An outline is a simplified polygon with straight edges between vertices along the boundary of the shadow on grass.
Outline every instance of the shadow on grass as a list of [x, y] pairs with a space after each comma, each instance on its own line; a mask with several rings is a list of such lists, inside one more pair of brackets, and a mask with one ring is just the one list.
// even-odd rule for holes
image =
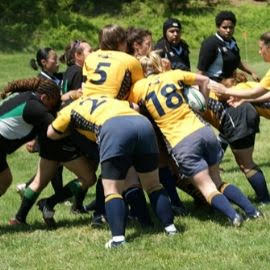
[[14, 233], [23, 232], [28, 232], [30, 233], [37, 230], [52, 231], [56, 231], [57, 229], [64, 228], [73, 228], [73, 227], [89, 225], [90, 223], [90, 216], [86, 214], [84, 218], [84, 216], [78, 216], [78, 218], [74, 219], [62, 219], [58, 221], [57, 222], [56, 228], [49, 228], [44, 222], [36, 221], [34, 223], [28, 224], [10, 225], [8, 224], [0, 225], [0, 235], [8, 233], [10, 234]]

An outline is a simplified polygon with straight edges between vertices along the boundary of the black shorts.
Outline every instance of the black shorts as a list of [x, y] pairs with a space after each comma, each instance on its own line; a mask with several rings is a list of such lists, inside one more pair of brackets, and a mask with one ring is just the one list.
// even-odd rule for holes
[[235, 141], [230, 144], [230, 146], [232, 149], [239, 150], [249, 148], [254, 146], [255, 142], [255, 138], [256, 134], [251, 134], [253, 135], [250, 135], [241, 139]]
[[72, 133], [70, 137], [75, 146], [78, 148], [81, 153], [82, 154], [89, 159], [96, 161], [98, 164], [99, 162], [99, 151], [97, 143], [93, 142], [75, 130], [72, 130]]
[[102, 162], [101, 165], [102, 178], [116, 180], [124, 180], [126, 177], [128, 171], [131, 166], [134, 166], [136, 171], [140, 173], [145, 173], [150, 172], [156, 169], [158, 165], [158, 154], [148, 154], [150, 155], [136, 156], [122, 156], [111, 158], [107, 160]]
[[38, 141], [40, 148], [40, 149], [39, 153], [40, 157], [50, 160], [61, 162], [67, 162], [75, 159], [82, 155], [81, 154], [78, 150], [71, 142], [70, 138], [67, 137], [67, 138], [59, 140], [55, 140], [55, 141], [43, 136], [38, 136]]
[[0, 173], [4, 171], [4, 170], [8, 168], [7, 160], [6, 159], [7, 155], [6, 153], [1, 151], [0, 154]]
[[252, 105], [248, 103], [245, 103], [235, 108], [231, 107], [227, 108], [221, 123], [220, 130], [220, 136], [222, 137], [230, 144], [241, 139], [257, 133], [259, 132], [259, 125], [260, 119], [258, 113]]

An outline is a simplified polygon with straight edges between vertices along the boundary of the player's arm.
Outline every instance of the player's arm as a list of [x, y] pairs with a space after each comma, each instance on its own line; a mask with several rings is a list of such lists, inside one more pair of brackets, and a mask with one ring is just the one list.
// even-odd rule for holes
[[212, 82], [211, 80], [210, 86], [211, 90], [218, 94], [223, 95], [232, 96], [240, 98], [250, 99], [254, 99], [259, 97], [262, 96], [268, 92], [269, 91], [259, 84], [258, 86], [247, 90], [248, 89], [242, 89], [228, 88], [221, 84], [216, 82]]

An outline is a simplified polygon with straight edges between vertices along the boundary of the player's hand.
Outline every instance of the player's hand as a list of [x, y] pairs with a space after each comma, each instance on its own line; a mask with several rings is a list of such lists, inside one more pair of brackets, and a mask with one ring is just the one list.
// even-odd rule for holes
[[252, 74], [251, 75], [254, 81], [259, 82], [260, 80], [260, 78], [258, 77], [256, 73], [252, 72]]
[[25, 146], [28, 152], [30, 153], [34, 153], [38, 151], [38, 144], [35, 138], [34, 140], [27, 142]]

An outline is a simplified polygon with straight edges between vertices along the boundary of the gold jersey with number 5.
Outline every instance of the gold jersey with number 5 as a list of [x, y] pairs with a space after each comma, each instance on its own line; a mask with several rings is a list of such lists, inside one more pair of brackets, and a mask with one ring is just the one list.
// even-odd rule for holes
[[138, 60], [134, 57], [125, 53], [120, 51], [102, 50], [98, 50], [87, 57], [83, 67], [83, 75], [86, 80], [83, 87], [83, 96], [92, 96], [97, 95], [120, 99], [126, 99], [129, 93], [131, 85], [140, 79], [144, 77], [141, 65]]

